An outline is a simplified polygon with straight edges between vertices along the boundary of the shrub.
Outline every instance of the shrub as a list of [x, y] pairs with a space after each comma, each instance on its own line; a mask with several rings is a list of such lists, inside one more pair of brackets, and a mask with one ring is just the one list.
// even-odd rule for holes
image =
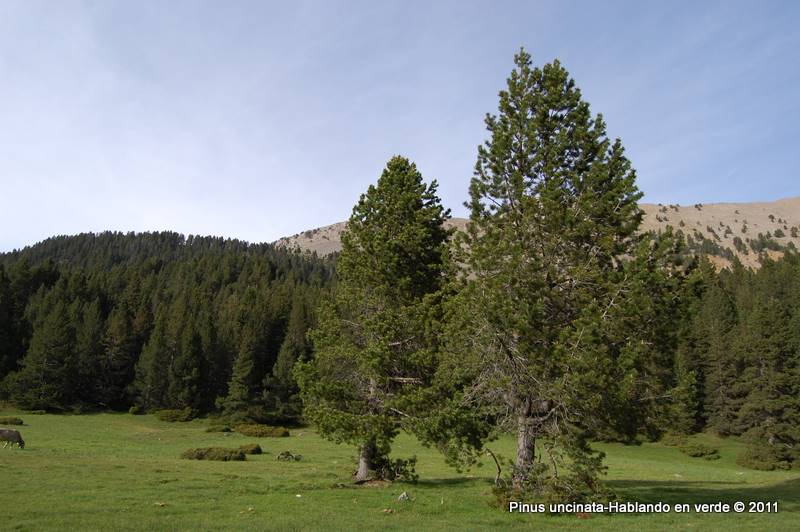
[[692, 457], [701, 457], [708, 460], [720, 459], [718, 449], [709, 446], [701, 443], [691, 442], [686, 442], [677, 446], [680, 451], [685, 454]]
[[209, 433], [216, 432], [222, 432], [226, 433], [233, 432], [230, 426], [222, 424], [212, 424], [206, 428], [205, 432]]
[[255, 443], [250, 444], [246, 444], [239, 447], [240, 450], [246, 454], [255, 455], [259, 455], [263, 453], [262, 449], [259, 444]]
[[751, 248], [757, 253], [759, 253], [765, 249], [779, 251], [783, 248], [779, 243], [773, 240], [770, 235], [766, 236], [760, 233], [759, 232], [757, 240], [751, 240], [750, 243]]
[[[585, 471], [581, 472], [581, 467], [571, 472], [565, 472], [558, 476], [547, 474], [547, 466], [540, 462], [531, 467], [527, 478], [519, 489], [514, 488], [510, 478], [496, 480], [492, 491], [495, 496], [495, 501], [488, 503], [492, 506], [508, 509], [508, 503], [512, 501], [539, 502], [547, 504], [557, 503], [576, 502], [584, 503], [595, 502], [605, 503], [616, 499], [615, 494], [603, 483], [598, 481], [592, 475], [586, 476]], [[514, 468], [512, 463], [512, 472]]]
[[23, 425], [24, 423], [22, 419], [15, 417], [0, 417], [0, 425]]
[[290, 435], [289, 430], [284, 427], [274, 427], [265, 425], [253, 424], [246, 424], [244, 425], [240, 425], [236, 427], [236, 432], [247, 436], [256, 437], [287, 437]]
[[140, 415], [144, 414], [144, 411], [141, 406], [137, 405], [132, 405], [129, 410], [129, 414], [134, 415]]
[[289, 451], [283, 451], [277, 455], [277, 460], [282, 461], [298, 461], [302, 460], [302, 455], [296, 455]]
[[660, 442], [664, 445], [677, 447], [678, 446], [685, 445], [687, 442], [687, 436], [681, 433], [672, 431], [667, 431], [662, 435]]
[[186, 422], [190, 421], [196, 417], [196, 413], [189, 407], [182, 409], [167, 409], [158, 411], [155, 415], [159, 420], [169, 422]]
[[97, 411], [97, 407], [88, 404], [80, 403], [73, 406], [69, 411], [65, 412], [65, 414], [79, 415], [83, 415], [88, 413], [92, 413]]
[[791, 463], [783, 458], [776, 449], [766, 446], [749, 445], [736, 459], [737, 464], [750, 469], [769, 471], [777, 469], [791, 469]]
[[235, 449], [216, 447], [212, 447], [208, 448], [202, 448], [188, 449], [181, 454], [181, 458], [188, 459], [204, 460], [227, 461], [242, 461], [246, 460], [245, 453], [240, 449]]

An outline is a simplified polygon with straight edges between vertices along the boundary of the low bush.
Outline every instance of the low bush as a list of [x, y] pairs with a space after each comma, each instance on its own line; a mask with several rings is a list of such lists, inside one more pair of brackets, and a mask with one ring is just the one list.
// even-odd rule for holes
[[660, 441], [663, 445], [672, 446], [678, 446], [687, 444], [687, 439], [686, 435], [678, 432], [672, 431], [667, 431], [661, 437]]
[[250, 444], [246, 444], [239, 447], [240, 450], [246, 454], [253, 455], [259, 455], [263, 453], [262, 449], [259, 444], [255, 443]]
[[169, 422], [186, 422], [190, 421], [196, 417], [196, 413], [190, 408], [185, 408], [183, 409], [169, 409], [157, 411], [155, 415], [159, 420]]
[[296, 455], [289, 451], [283, 451], [277, 455], [277, 460], [282, 461], [301, 461], [303, 456], [298, 454]]
[[701, 443], [691, 442], [686, 442], [677, 446], [679, 451], [692, 457], [701, 457], [707, 460], [714, 460], [720, 458], [718, 449], [709, 446]]
[[94, 413], [98, 410], [98, 406], [83, 403], [79, 403], [72, 406], [69, 410], [64, 412], [65, 414], [72, 415], [82, 415]]
[[777, 469], [791, 469], [791, 463], [784, 458], [776, 449], [766, 446], [749, 445], [736, 459], [737, 464], [750, 469], [766, 471], [771, 471]]
[[565, 471], [558, 476], [548, 474], [548, 466], [539, 461], [531, 466], [528, 478], [524, 480], [518, 488], [514, 486], [511, 477], [514, 471], [513, 463], [509, 474], [504, 478], [498, 476], [492, 489], [495, 501], [488, 501], [490, 506], [503, 509], [507, 511], [509, 502], [513, 501], [538, 502], [546, 505], [561, 503], [606, 503], [617, 499], [616, 495], [603, 483], [593, 479], [591, 474], [586, 475], [578, 471]]
[[0, 425], [22, 425], [24, 424], [22, 419], [15, 417], [0, 417]]
[[134, 415], [140, 415], [144, 414], [144, 411], [141, 406], [137, 405], [132, 405], [129, 410], [129, 414]]
[[251, 437], [287, 437], [290, 435], [289, 430], [284, 427], [274, 427], [265, 425], [253, 424], [247, 424], [243, 425], [236, 426], [236, 432]]
[[205, 432], [209, 433], [218, 432], [229, 433], [233, 431], [230, 426], [222, 424], [212, 424], [205, 429]]
[[188, 449], [181, 454], [181, 458], [187, 459], [225, 461], [242, 461], [246, 460], [245, 453], [240, 449], [235, 449], [216, 447], [211, 447], [209, 448], [202, 448]]

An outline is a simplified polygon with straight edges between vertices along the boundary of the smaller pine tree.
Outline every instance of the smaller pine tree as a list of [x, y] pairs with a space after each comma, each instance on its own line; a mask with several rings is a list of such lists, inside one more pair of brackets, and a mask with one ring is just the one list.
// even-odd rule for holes
[[58, 299], [53, 304], [32, 337], [30, 347], [22, 362], [20, 371], [12, 375], [9, 387], [15, 402], [24, 408], [37, 409], [66, 409], [75, 401], [78, 379], [77, 363], [75, 355], [75, 331], [69, 318], [66, 301]]
[[411, 414], [403, 410], [416, 390], [427, 385], [433, 374], [433, 353], [425, 337], [425, 310], [429, 296], [441, 288], [448, 233], [443, 224], [448, 216], [436, 194], [437, 183], [425, 184], [415, 165], [403, 157], [394, 157], [388, 163], [376, 185], [370, 187], [355, 206], [342, 239], [343, 246], [338, 265], [339, 280], [333, 299], [320, 306], [318, 323], [311, 334], [316, 356], [311, 362], [298, 364], [295, 374], [301, 389], [307, 418], [317, 425], [322, 435], [334, 441], [359, 446], [359, 461], [354, 480], [361, 482], [377, 477], [392, 477], [398, 469], [387, 464], [392, 441]]
[[228, 419], [242, 421], [247, 419], [248, 410], [252, 406], [257, 384], [256, 364], [258, 346], [258, 342], [254, 332], [249, 329], [245, 329], [240, 343], [240, 347], [233, 365], [232, 375], [229, 383], [228, 394], [223, 400], [219, 401], [217, 406], [221, 408], [223, 415]]

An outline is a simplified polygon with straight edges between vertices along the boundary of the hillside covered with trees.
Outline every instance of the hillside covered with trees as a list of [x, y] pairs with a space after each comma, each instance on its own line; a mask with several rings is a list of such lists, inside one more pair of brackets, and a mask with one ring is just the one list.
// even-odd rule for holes
[[295, 361], [310, 355], [305, 333], [313, 319], [314, 307], [333, 279], [331, 262], [274, 249], [268, 245], [253, 245], [234, 240], [163, 233], [109, 233], [54, 237], [34, 246], [0, 256], [0, 372], [3, 394], [26, 408], [55, 410], [80, 409], [127, 409], [134, 405], [143, 409], [182, 408], [199, 414], [217, 409], [253, 409], [254, 415], [284, 422], [298, 420], [300, 408], [290, 371]]

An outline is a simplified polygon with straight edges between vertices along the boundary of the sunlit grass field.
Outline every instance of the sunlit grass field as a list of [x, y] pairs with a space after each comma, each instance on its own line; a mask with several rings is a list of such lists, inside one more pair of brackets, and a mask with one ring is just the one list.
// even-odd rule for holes
[[[579, 529], [616, 530], [797, 530], [800, 525], [800, 471], [761, 472], [744, 469], [734, 462], [742, 444], [705, 435], [697, 438], [720, 449], [721, 459], [713, 461], [687, 457], [674, 448], [655, 444], [632, 446], [597, 444], [607, 455], [608, 483], [623, 500], [676, 503], [756, 501], [778, 502], [778, 514], [717, 514], [563, 515], [511, 514], [490, 505], [494, 465], [490, 462], [469, 472], [459, 473], [447, 466], [437, 451], [423, 447], [413, 437], [401, 436], [394, 447], [394, 456], [418, 456], [419, 483], [397, 483], [379, 487], [353, 487], [349, 482], [355, 459], [355, 450], [322, 440], [312, 429], [295, 429], [289, 438], [259, 438], [205, 432], [207, 420], [168, 424], [148, 415], [104, 414], [73, 416], [35, 415], [0, 406], [0, 415], [16, 415], [26, 422], [19, 428], [28, 446], [23, 450], [0, 447], [0, 530], [372, 530]], [[179, 459], [181, 452], [190, 447], [218, 446], [233, 447], [257, 441], [266, 452], [241, 462], [211, 462]], [[497, 453], [511, 457], [514, 442], [508, 437], [489, 446]], [[303, 456], [302, 462], [280, 462], [274, 457], [285, 449]], [[408, 492], [409, 501], [397, 501], [401, 492]]]

